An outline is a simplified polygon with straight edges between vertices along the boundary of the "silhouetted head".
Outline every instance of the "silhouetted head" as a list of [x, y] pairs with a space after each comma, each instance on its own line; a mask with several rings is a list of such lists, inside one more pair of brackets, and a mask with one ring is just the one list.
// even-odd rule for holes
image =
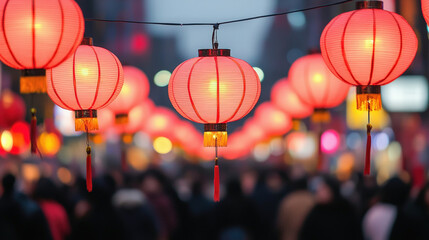
[[56, 195], [57, 193], [57, 189], [55, 185], [51, 179], [43, 177], [44, 178], [40, 178], [36, 185], [34, 193], [34, 198], [39, 200], [43, 199], [48, 200], [55, 200]]
[[319, 184], [316, 191], [316, 200], [320, 203], [324, 204], [331, 203], [338, 201], [342, 199], [340, 192], [340, 186], [339, 182], [335, 179], [331, 177], [327, 176], [325, 176]]
[[239, 179], [234, 178], [229, 181], [228, 182], [226, 187], [227, 195], [228, 196], [242, 196], [243, 194]]
[[2, 184], [4, 193], [6, 195], [13, 193], [16, 179], [15, 176], [9, 173], [5, 175], [4, 176], [2, 180]]
[[399, 178], [398, 177], [394, 177], [394, 178], [389, 179], [383, 186], [381, 190], [381, 202], [391, 204], [397, 206], [401, 206], [405, 203], [408, 198], [409, 192], [411, 187]]

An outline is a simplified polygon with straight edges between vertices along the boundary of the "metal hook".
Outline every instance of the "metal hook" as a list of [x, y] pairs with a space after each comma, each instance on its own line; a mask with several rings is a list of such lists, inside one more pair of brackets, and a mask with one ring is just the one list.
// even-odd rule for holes
[[219, 28], [219, 24], [217, 23], [213, 25], [212, 41], [212, 48], [214, 49], [218, 49], [217, 31]]

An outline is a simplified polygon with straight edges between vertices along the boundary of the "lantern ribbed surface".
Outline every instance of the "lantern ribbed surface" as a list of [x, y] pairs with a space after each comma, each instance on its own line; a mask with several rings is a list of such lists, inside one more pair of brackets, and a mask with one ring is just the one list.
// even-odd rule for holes
[[409, 66], [412, 62], [415, 56], [418, 44], [416, 36], [412, 28], [403, 17], [395, 13], [379, 9], [361, 9], [344, 13], [334, 18], [325, 28], [321, 36], [320, 43], [321, 50], [325, 61], [330, 70], [341, 80], [352, 85], [385, 85], [399, 77]]
[[116, 114], [128, 114], [132, 108], [143, 102], [148, 96], [149, 92], [149, 84], [147, 76], [139, 69], [135, 67], [131, 66], [123, 66], [124, 79], [124, 83], [120, 93], [114, 101], [109, 105], [109, 109], [110, 109]]
[[121, 63], [114, 54], [104, 48], [86, 45], [81, 45], [71, 57], [57, 67], [47, 70], [47, 88], [50, 98], [60, 107], [71, 110], [84, 110], [99, 109], [105, 107], [115, 99], [121, 90], [124, 80], [123, 72]]
[[330, 72], [325, 63], [321, 54], [311, 54], [306, 56], [305, 56], [298, 59], [293, 63], [289, 71], [289, 80], [292, 87], [301, 100], [303, 102], [311, 106], [316, 109], [323, 109], [335, 107], [342, 103], [346, 97], [349, 89], [349, 85], [339, 80]]
[[13, 68], [20, 69], [45, 69], [54, 67], [62, 62], [75, 51], [82, 39], [84, 31], [84, 19], [81, 10], [76, 2], [72, 0], [0, 0], [0, 17], [1, 21], [0, 32], [0, 60], [7, 65]]
[[175, 109], [184, 117], [192, 121], [200, 123], [225, 123], [235, 121], [243, 117], [250, 112], [255, 105], [260, 95], [260, 82], [257, 74], [249, 64], [242, 60], [227, 56], [205, 56], [190, 59], [184, 62], [177, 67], [172, 74], [168, 87], [170, 100]]
[[305, 118], [311, 115], [314, 109], [309, 105], [305, 103], [300, 99], [291, 86], [289, 80], [288, 82], [286, 77], [276, 82], [272, 88], [271, 93], [271, 99], [273, 104], [277, 107], [282, 110], [286, 113], [291, 117], [296, 119], [300, 119]]

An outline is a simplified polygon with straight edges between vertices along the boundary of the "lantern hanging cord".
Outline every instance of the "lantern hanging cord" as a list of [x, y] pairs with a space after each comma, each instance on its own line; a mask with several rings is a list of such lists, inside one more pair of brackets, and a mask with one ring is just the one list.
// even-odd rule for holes
[[221, 25], [242, 22], [249, 21], [257, 19], [272, 17], [285, 15], [293, 13], [306, 11], [324, 8], [332, 6], [339, 5], [350, 2], [353, 2], [353, 0], [344, 0], [332, 3], [320, 5], [304, 8], [288, 11], [277, 13], [256, 16], [231, 20], [220, 22], [215, 23], [205, 22], [192, 22], [188, 23], [166, 22], [158, 22], [146, 21], [124, 20], [112, 20], [108, 19], [90, 18], [86, 18], [85, 21], [101, 22], [120, 23], [142, 24], [149, 25], [177, 26], [183, 27], [184, 26], [212, 26], [217, 28]]
[[217, 35], [217, 31], [219, 28], [219, 24], [215, 24], [217, 25], [213, 25], [212, 41], [212, 48], [214, 49], [218, 49], [218, 42]]

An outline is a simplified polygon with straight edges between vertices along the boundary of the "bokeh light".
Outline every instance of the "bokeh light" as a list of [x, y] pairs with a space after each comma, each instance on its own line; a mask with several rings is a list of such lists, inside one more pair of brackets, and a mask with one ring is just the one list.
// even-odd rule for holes
[[358, 148], [362, 147], [362, 139], [359, 133], [356, 132], [352, 132], [347, 135], [346, 140], [347, 147], [351, 149], [360, 149]]
[[258, 67], [253, 67], [253, 68], [257, 74], [260, 80], [261, 83], [264, 79], [265, 74], [264, 73], [262, 69]]
[[171, 72], [170, 72], [166, 70], [162, 70], [158, 72], [157, 72], [154, 77], [154, 82], [156, 86], [160, 87], [164, 87], [168, 85], [169, 84], [169, 80], [171, 76]]
[[316, 143], [315, 138], [305, 133], [301, 132], [291, 132], [286, 138], [286, 147], [292, 157], [298, 159], [308, 159], [314, 155], [316, 151]]
[[338, 149], [340, 142], [340, 137], [338, 133], [334, 130], [331, 129], [324, 132], [321, 137], [321, 150], [325, 153], [333, 153]]
[[269, 158], [271, 152], [270, 149], [270, 145], [265, 143], [259, 143], [261, 144], [256, 145], [253, 151], [253, 155], [256, 161], [260, 162], [264, 162], [265, 161]]
[[6, 130], [4, 131], [3, 131], [0, 138], [0, 142], [2, 147], [6, 152], [10, 152], [13, 146], [13, 137], [10, 131]]
[[296, 12], [287, 15], [287, 19], [289, 23], [292, 27], [293, 28], [297, 29], [301, 29], [305, 26], [306, 22], [306, 18], [303, 12]]
[[172, 149], [172, 143], [169, 138], [163, 137], [156, 137], [153, 143], [154, 150], [158, 153], [161, 154], [165, 154], [169, 153]]
[[25, 180], [30, 182], [37, 181], [40, 177], [40, 170], [38, 166], [33, 164], [27, 163], [23, 164], [22, 165], [22, 175]]
[[374, 142], [373, 144], [376, 149], [380, 151], [386, 149], [388, 147], [389, 143], [389, 139], [388, 135], [384, 132], [380, 132], [374, 136]]
[[60, 182], [66, 185], [70, 185], [72, 181], [72, 175], [70, 171], [67, 168], [63, 167], [59, 167], [57, 171], [57, 176]]

